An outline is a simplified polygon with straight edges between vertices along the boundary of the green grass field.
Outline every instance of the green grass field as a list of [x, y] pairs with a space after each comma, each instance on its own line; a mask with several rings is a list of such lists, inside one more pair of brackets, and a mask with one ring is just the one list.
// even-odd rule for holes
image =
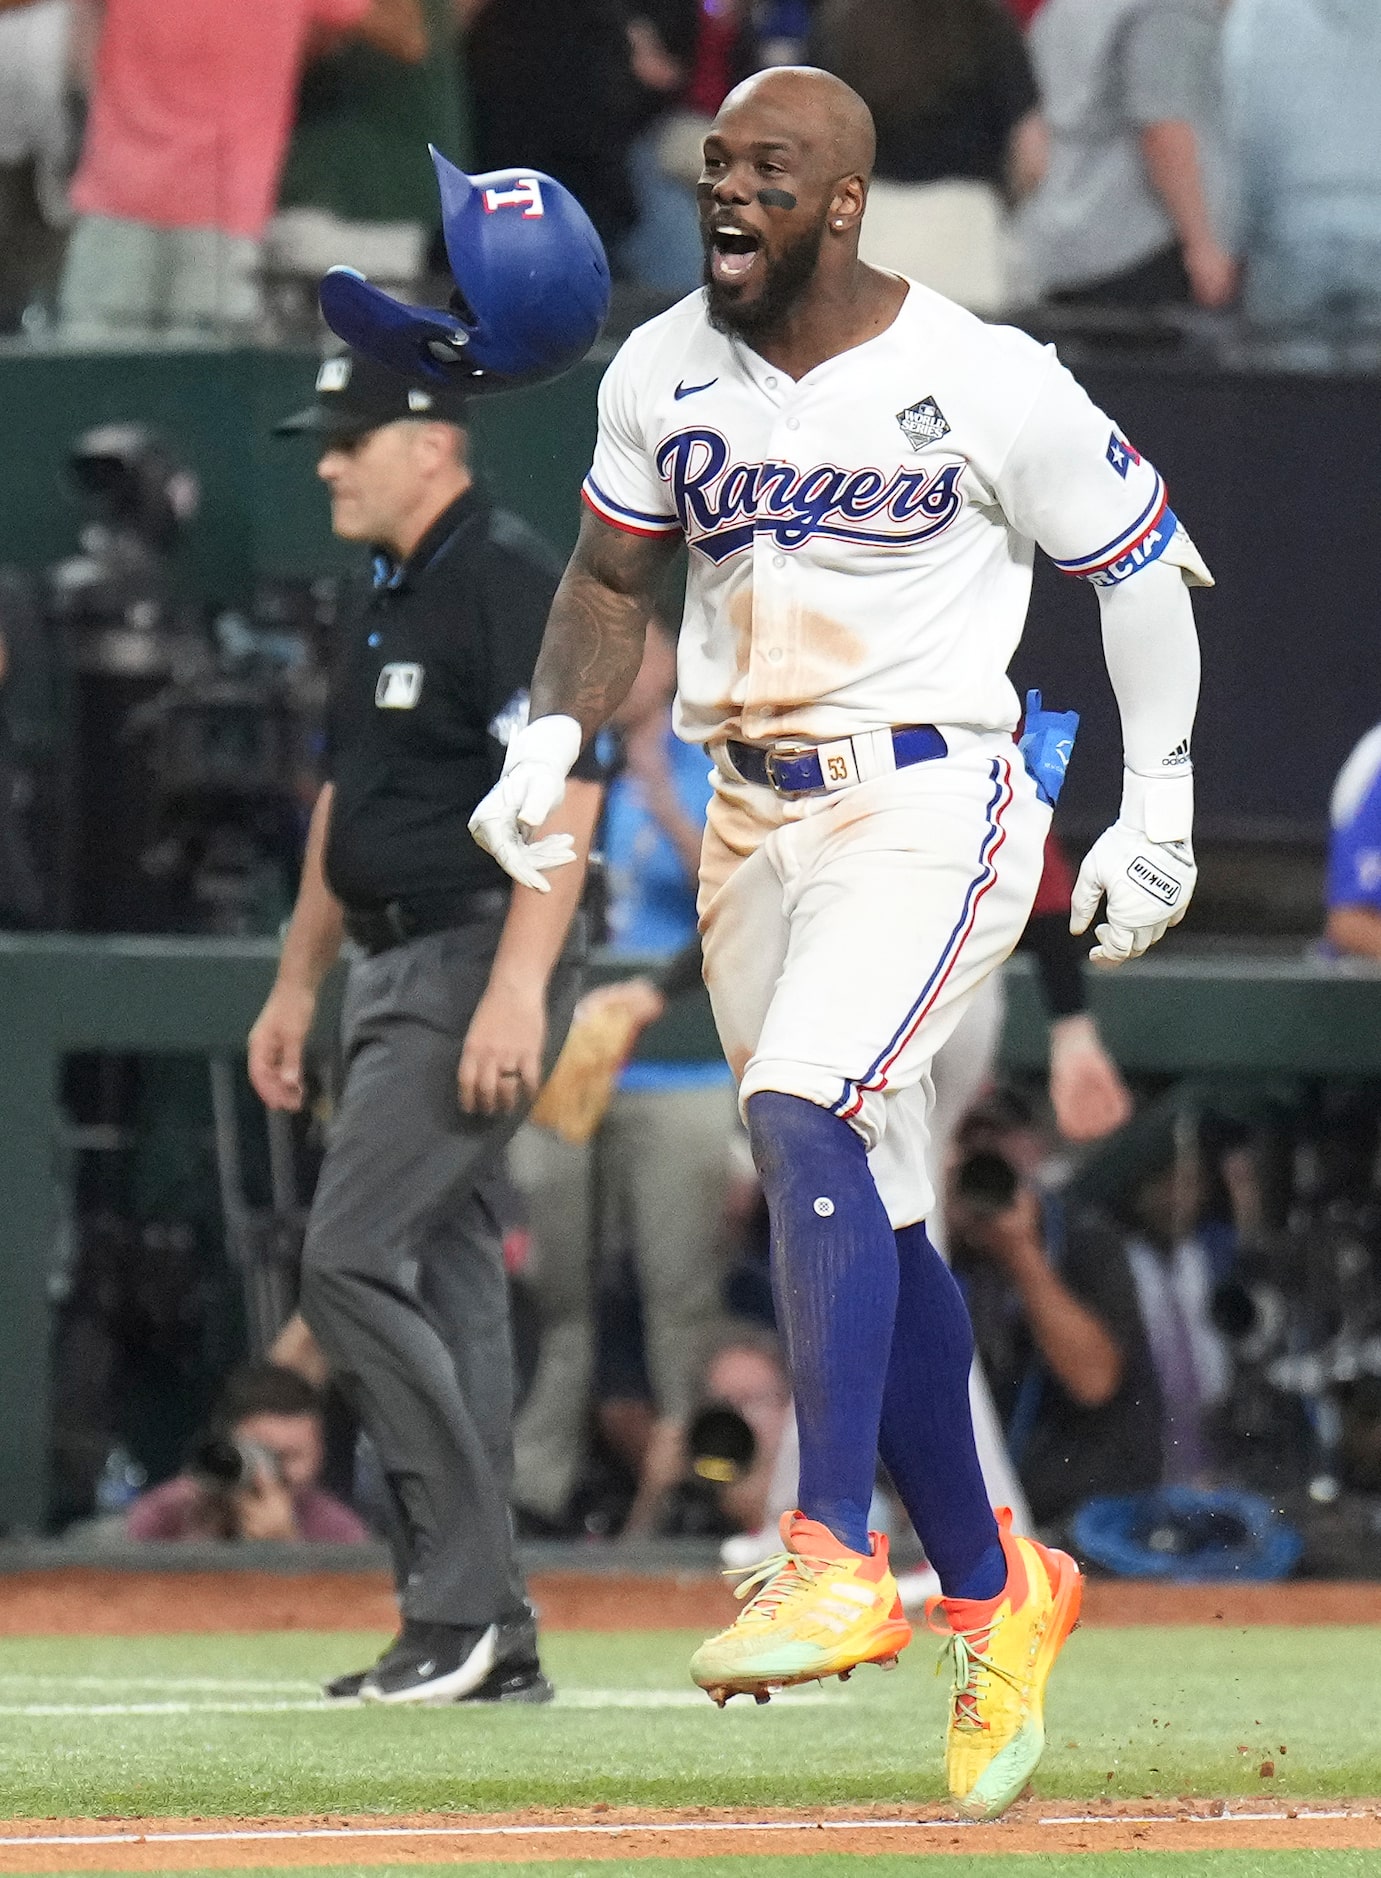
[[[946, 1681], [931, 1674], [936, 1654], [919, 1638], [894, 1674], [863, 1671], [849, 1685], [793, 1692], [760, 1709], [741, 1700], [720, 1713], [687, 1681], [685, 1665], [695, 1634], [552, 1635], [544, 1650], [560, 1699], [548, 1708], [382, 1710], [320, 1703], [318, 1680], [368, 1660], [383, 1639], [330, 1633], [0, 1640], [0, 1808], [17, 1834], [26, 1818], [500, 1811], [565, 1806], [792, 1808], [870, 1802], [898, 1813], [943, 1798], [940, 1759]], [[1333, 1800], [1381, 1795], [1381, 1630], [1085, 1630], [1071, 1640], [1048, 1705], [1049, 1749], [1035, 1786], [1042, 1800], [1187, 1796]], [[1377, 1871], [1377, 1854], [1335, 1851], [857, 1857], [831, 1848], [811, 1857], [556, 1861], [465, 1866], [467, 1878], [635, 1878], [719, 1878], [1364, 1878]], [[333, 1865], [320, 1873], [379, 1872], [395, 1868]], [[408, 1863], [409, 1874], [457, 1869]]]
[[[925, 1638], [918, 1638], [895, 1673], [861, 1671], [850, 1684], [787, 1694], [761, 1709], [740, 1699], [721, 1713], [689, 1685], [685, 1670], [692, 1634], [552, 1635], [545, 1656], [561, 1696], [550, 1708], [407, 1710], [316, 1706], [316, 1679], [369, 1659], [375, 1639], [324, 1634], [0, 1641], [0, 1811], [11, 1816], [306, 1813], [317, 1811], [498, 1811], [538, 1805], [793, 1807], [868, 1801], [901, 1808], [941, 1798], [940, 1751], [945, 1687]], [[1381, 1795], [1381, 1630], [1303, 1630], [1210, 1630], [1080, 1631], [1071, 1641], [1050, 1694], [1047, 1754], [1036, 1783], [1041, 1798], [1221, 1796], [1331, 1797]]]

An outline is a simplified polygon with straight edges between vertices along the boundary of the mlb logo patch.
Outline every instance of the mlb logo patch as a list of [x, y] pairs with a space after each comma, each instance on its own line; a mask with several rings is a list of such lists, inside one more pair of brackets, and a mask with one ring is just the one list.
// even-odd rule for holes
[[415, 708], [421, 696], [424, 668], [419, 663], [388, 663], [381, 668], [376, 686], [375, 703], [379, 709], [408, 710]]
[[1114, 431], [1111, 435], [1106, 455], [1109, 464], [1124, 481], [1132, 465], [1140, 465], [1142, 460], [1136, 449]]
[[950, 433], [951, 427], [933, 397], [926, 396], [896, 414], [897, 421], [913, 450], [920, 451]]

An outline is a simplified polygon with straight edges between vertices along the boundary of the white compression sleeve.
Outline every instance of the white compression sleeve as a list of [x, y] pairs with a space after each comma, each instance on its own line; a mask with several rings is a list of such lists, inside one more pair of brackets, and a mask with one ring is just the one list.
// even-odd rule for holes
[[1105, 659], [1121, 717], [1125, 770], [1122, 819], [1144, 830], [1150, 838], [1162, 841], [1188, 839], [1192, 829], [1193, 789], [1188, 750], [1199, 690], [1200, 656], [1191, 600], [1184, 572], [1166, 557], [1144, 568], [1127, 581], [1098, 591]]

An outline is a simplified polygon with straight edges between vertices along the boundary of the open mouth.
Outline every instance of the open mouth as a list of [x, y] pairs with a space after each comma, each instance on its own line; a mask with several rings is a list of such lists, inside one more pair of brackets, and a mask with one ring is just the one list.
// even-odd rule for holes
[[727, 285], [741, 285], [752, 271], [762, 244], [760, 237], [736, 226], [722, 225], [711, 229], [710, 265], [712, 277], [716, 283]]

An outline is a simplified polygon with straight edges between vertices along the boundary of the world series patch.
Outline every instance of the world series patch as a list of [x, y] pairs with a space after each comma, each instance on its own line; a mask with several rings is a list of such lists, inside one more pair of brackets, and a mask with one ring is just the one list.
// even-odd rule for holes
[[933, 397], [926, 396], [896, 414], [897, 422], [914, 450], [919, 451], [949, 434], [951, 427]]

